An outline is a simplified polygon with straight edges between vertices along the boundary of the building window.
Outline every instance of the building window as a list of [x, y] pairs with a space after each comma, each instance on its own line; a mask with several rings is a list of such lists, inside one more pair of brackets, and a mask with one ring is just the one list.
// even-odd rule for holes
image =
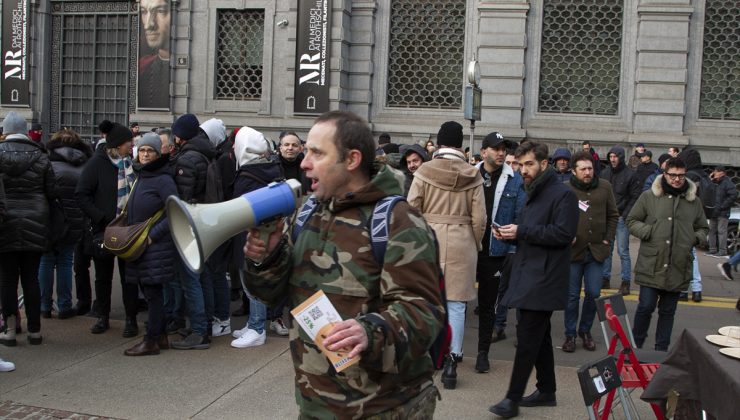
[[391, 0], [391, 6], [387, 98], [387, 104], [391, 107], [451, 109], [460, 109], [462, 100], [462, 81], [464, 53], [466, 0], [429, 0], [421, 2], [417, 0]]
[[703, 46], [702, 69], [699, 114], [699, 118], [725, 120], [740, 120], [740, 41], [738, 37], [738, 22], [740, 22], [740, 1], [714, 0], [706, 0]]
[[261, 98], [262, 90], [264, 25], [265, 15], [264, 10], [227, 10], [219, 9], [217, 16], [217, 29], [215, 99], [232, 100], [257, 100]]
[[604, 115], [616, 115], [618, 110], [622, 45], [623, 0], [545, 0], [544, 5], [539, 90], [538, 111], [549, 113], [570, 113]]

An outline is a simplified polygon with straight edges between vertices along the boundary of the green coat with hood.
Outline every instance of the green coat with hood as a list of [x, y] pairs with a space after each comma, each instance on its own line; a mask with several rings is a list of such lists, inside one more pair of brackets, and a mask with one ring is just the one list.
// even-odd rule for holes
[[287, 296], [292, 307], [296, 307], [321, 289], [325, 293], [343, 319], [355, 318], [364, 327], [369, 339], [368, 348], [361, 354], [361, 361], [338, 374], [318, 348], [297, 323], [291, 321], [290, 346], [295, 370], [296, 398], [303, 418], [331, 419], [336, 418], [363, 418], [386, 411], [406, 403], [432, 384], [433, 365], [428, 350], [441, 330], [444, 319], [444, 309], [439, 290], [439, 264], [432, 230], [418, 211], [405, 202], [399, 202], [393, 207], [385, 256], [382, 266], [376, 261], [371, 248], [368, 224], [377, 201], [391, 194], [400, 195], [403, 191], [403, 175], [384, 164], [376, 164], [374, 176], [368, 184], [342, 198], [320, 202], [292, 245], [287, 234], [274, 252], [258, 267], [247, 261], [247, 287], [253, 294], [272, 306]]
[[651, 188], [641, 194], [626, 220], [630, 233], [639, 238], [641, 242], [635, 269], [635, 282], [640, 285], [673, 292], [686, 290], [693, 274], [693, 264], [692, 247], [706, 243], [708, 224], [700, 201], [697, 197], [697, 186], [687, 178], [688, 189], [678, 197], [665, 192], [661, 183], [664, 175], [659, 175], [653, 183]]

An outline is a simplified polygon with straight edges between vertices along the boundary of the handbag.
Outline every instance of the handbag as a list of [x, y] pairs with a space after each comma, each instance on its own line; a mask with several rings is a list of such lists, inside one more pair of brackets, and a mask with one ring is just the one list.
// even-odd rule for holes
[[155, 214], [145, 221], [139, 223], [127, 225], [127, 215], [128, 201], [121, 213], [105, 227], [103, 246], [111, 253], [127, 261], [134, 261], [140, 257], [146, 249], [149, 230], [157, 222], [164, 212], [164, 208], [158, 210]]

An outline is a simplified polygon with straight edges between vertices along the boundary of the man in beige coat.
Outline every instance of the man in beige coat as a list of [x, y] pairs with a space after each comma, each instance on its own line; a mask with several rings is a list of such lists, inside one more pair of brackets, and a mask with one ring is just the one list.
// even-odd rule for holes
[[483, 179], [476, 168], [468, 164], [462, 151], [463, 135], [462, 127], [458, 122], [450, 121], [443, 124], [438, 132], [437, 141], [439, 149], [434, 159], [424, 164], [415, 172], [408, 196], [408, 202], [422, 212], [426, 220], [434, 230], [439, 243], [440, 261], [445, 274], [449, 319], [452, 330], [451, 353], [446, 357], [442, 378], [445, 389], [454, 389], [457, 384], [456, 364], [462, 357], [462, 345], [464, 329], [466, 302], [476, 299], [476, 293], [474, 285], [477, 261], [477, 253], [481, 248], [481, 240], [484, 233], [487, 218], [483, 188]]

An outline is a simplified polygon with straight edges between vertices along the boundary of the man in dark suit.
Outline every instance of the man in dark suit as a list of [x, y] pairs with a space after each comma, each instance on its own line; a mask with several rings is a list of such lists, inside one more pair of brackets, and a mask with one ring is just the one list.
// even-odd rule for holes
[[[555, 394], [556, 388], [550, 319], [553, 311], [565, 309], [568, 298], [569, 265], [562, 262], [570, 259], [571, 245], [576, 233], [578, 222], [578, 204], [576, 196], [567, 185], [558, 181], [554, 169], [548, 165], [548, 149], [546, 145], [528, 141], [516, 150], [515, 155], [519, 159], [527, 196], [526, 203], [519, 218], [520, 223], [505, 225], [493, 230], [495, 237], [500, 240], [517, 241], [517, 251], [513, 259], [510, 284], [501, 304], [518, 309], [520, 314], [517, 330], [518, 343], [508, 391], [504, 399], [488, 410], [501, 417], [508, 418], [517, 416], [519, 406], [556, 406]], [[537, 390], [529, 396], [522, 398], [533, 367], [537, 370]]]

